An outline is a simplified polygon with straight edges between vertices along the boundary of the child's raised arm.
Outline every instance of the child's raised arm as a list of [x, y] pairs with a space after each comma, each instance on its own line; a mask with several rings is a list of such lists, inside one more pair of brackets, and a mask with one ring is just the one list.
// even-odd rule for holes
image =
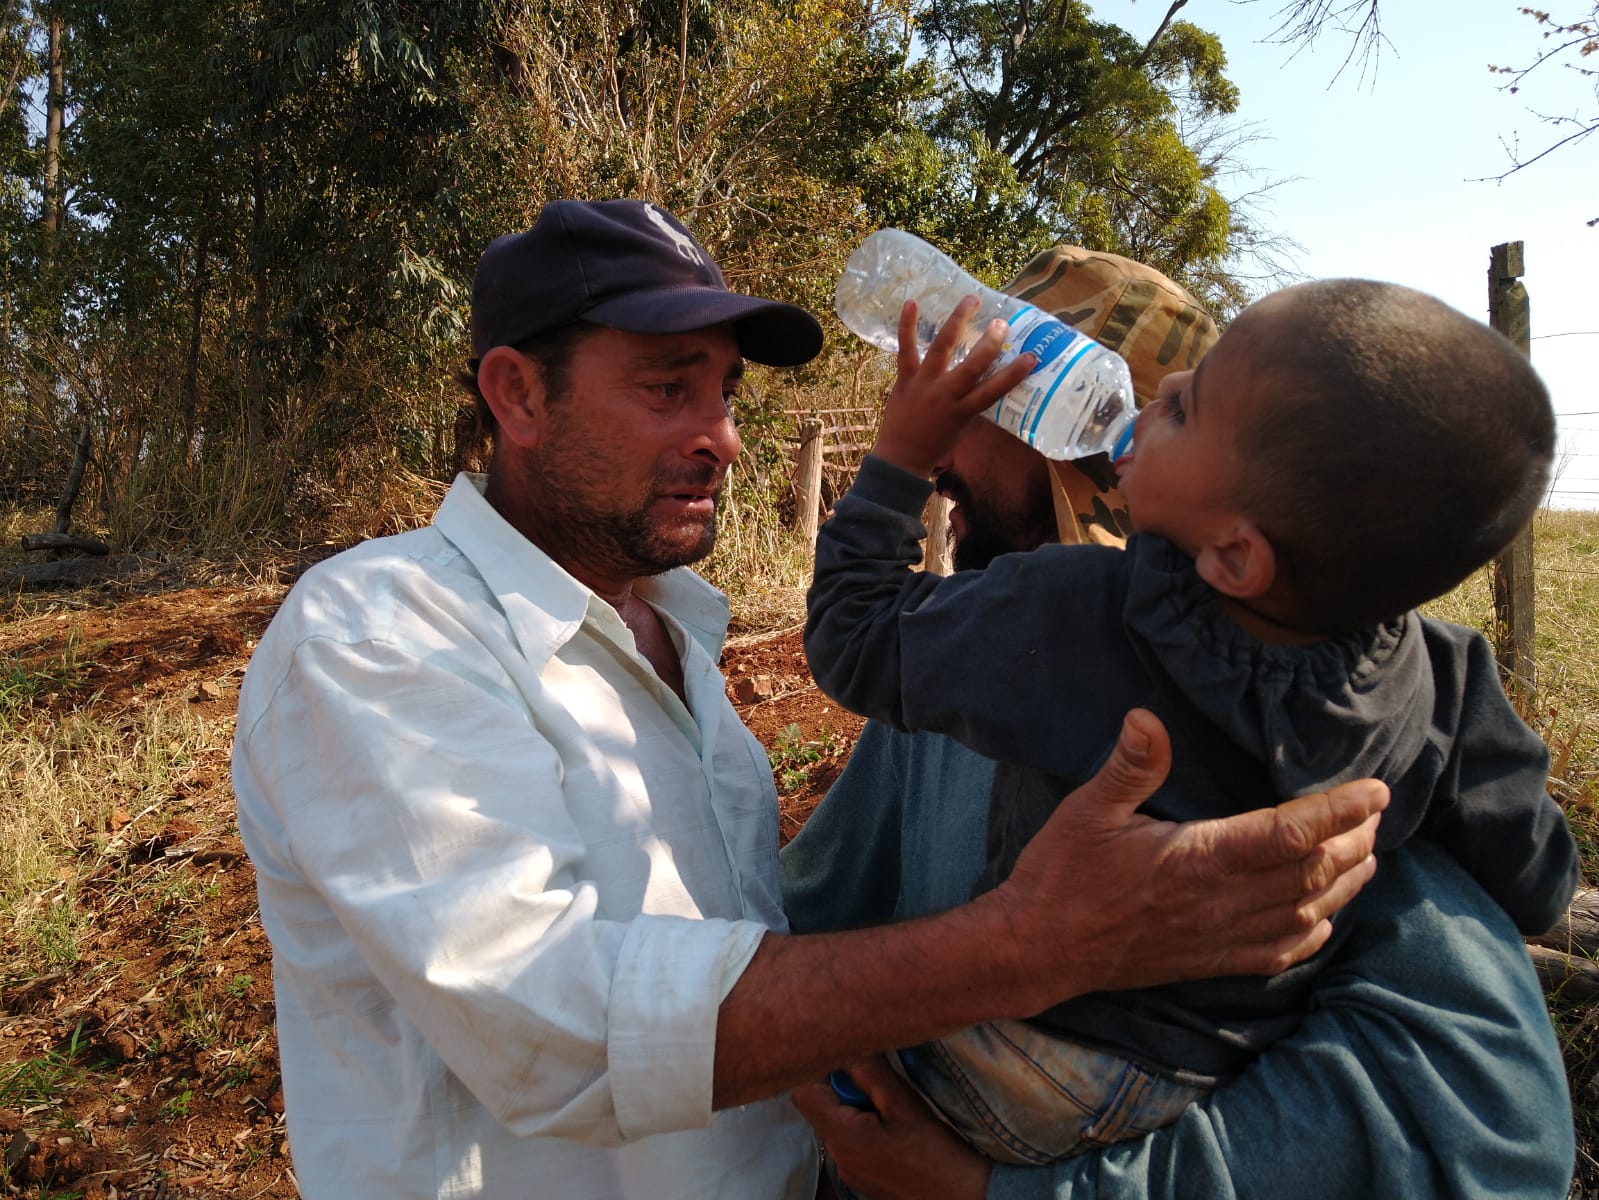
[[1033, 355], [1024, 353], [985, 379], [985, 375], [1002, 349], [1008, 328], [1002, 320], [992, 320], [961, 362], [950, 366], [956, 350], [968, 335], [970, 320], [979, 303], [975, 296], [966, 296], [956, 307], [922, 357], [915, 339], [917, 308], [913, 299], [903, 305], [899, 323], [898, 374], [884, 411], [873, 454], [924, 479], [949, 455], [968, 423], [1021, 382], [1037, 363]]

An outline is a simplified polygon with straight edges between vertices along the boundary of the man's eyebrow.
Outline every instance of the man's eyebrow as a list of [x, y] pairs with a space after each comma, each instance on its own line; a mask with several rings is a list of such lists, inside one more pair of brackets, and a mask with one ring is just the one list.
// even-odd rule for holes
[[[694, 350], [677, 353], [653, 354], [641, 354], [634, 359], [635, 366], [647, 370], [674, 370], [702, 366], [710, 360], [710, 354], [704, 350]], [[736, 380], [741, 380], [745, 374], [745, 365], [742, 359], [738, 359], [728, 368], [727, 377]]]

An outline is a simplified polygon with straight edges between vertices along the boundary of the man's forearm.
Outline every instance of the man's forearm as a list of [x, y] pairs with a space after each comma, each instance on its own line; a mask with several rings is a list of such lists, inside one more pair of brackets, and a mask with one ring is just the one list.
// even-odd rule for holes
[[805, 936], [768, 935], [719, 1010], [712, 1103], [719, 1109], [777, 1094], [854, 1060], [914, 1044], [1002, 1015], [1024, 1015], [1012, 1008], [1023, 964], [1006, 960], [1010, 941], [1004, 937], [997, 906], [974, 903], [938, 916], [875, 929]]

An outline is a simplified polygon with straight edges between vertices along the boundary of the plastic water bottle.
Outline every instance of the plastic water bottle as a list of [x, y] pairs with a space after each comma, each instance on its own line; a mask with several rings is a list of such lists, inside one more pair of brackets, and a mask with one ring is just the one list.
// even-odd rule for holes
[[1120, 356], [1042, 309], [981, 284], [944, 253], [910, 233], [889, 227], [872, 234], [853, 252], [836, 287], [835, 308], [847, 327], [868, 342], [886, 350], [897, 350], [899, 313], [907, 298], [918, 301], [916, 340], [924, 351], [963, 296], [975, 295], [981, 300], [968, 343], [955, 351], [959, 360], [993, 318], [1005, 319], [1011, 330], [992, 372], [1025, 351], [1037, 355], [1038, 364], [1028, 377], [984, 414], [1052, 459], [1074, 459], [1105, 451], [1117, 458], [1130, 445], [1136, 408], [1129, 368]]

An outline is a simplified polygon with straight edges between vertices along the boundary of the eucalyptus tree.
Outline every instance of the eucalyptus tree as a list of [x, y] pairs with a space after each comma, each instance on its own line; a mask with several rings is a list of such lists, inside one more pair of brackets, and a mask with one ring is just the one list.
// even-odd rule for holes
[[[1566, 151], [1599, 131], [1599, 0], [1586, 0], [1589, 9], [1583, 13], [1581, 4], [1558, 17], [1547, 11], [1525, 8], [1520, 10], [1536, 22], [1544, 45], [1534, 56], [1518, 65], [1493, 67], [1494, 71], [1508, 77], [1504, 90], [1517, 94], [1534, 74], [1543, 75], [1561, 67], [1574, 72], [1589, 88], [1594, 103], [1574, 111], [1543, 114], [1540, 119], [1553, 131], [1543, 145], [1529, 152], [1511, 151], [1511, 166], [1496, 177], [1501, 180], [1554, 153]], [[1591, 227], [1599, 227], [1599, 215], [1586, 222]]]
[[1077, 242], [1137, 257], [1189, 283], [1224, 310], [1239, 300], [1223, 269], [1238, 232], [1236, 217], [1216, 183], [1220, 164], [1195, 150], [1237, 108], [1237, 89], [1225, 76], [1226, 56], [1216, 37], [1175, 16], [1188, 0], [1171, 2], [1156, 33], [1142, 42], [1114, 23], [1097, 20], [1083, 0], [929, 0], [919, 15], [920, 38], [950, 83], [927, 123], [931, 134], [963, 159], [972, 207], [979, 211], [1000, 205], [1009, 227], [1036, 240]]
[[27, 491], [36, 485], [50, 452], [57, 386], [41, 350], [59, 331], [61, 308], [56, 284], [61, 272], [60, 261], [71, 248], [62, 222], [69, 184], [62, 162], [65, 105], [63, 64], [68, 34], [57, 6], [28, 0], [4, 0], [0, 12], [0, 192], [0, 358], [0, 476]]
[[[0, 237], [17, 236], [5, 269], [55, 300], [58, 325], [32, 322], [31, 348], [48, 351], [60, 381], [46, 392], [62, 411], [92, 412], [103, 432], [102, 477], [124, 509], [154, 471], [246, 463], [266, 478], [326, 470], [318, 461], [358, 453], [436, 472], [456, 404], [449, 378], [465, 347], [466, 290], [479, 249], [496, 233], [527, 226], [541, 201], [560, 195], [649, 195], [683, 214], [724, 262], [734, 283], [818, 305], [856, 231], [873, 224], [863, 195], [898, 167], [858, 151], [876, 135], [915, 129], [895, 90], [920, 72], [896, 61], [879, 28], [905, 16], [872, 0], [601, 0], [476, 0], [398, 5], [370, 0], [55, 0], [67, 43], [58, 193], [45, 185], [42, 124], [0, 112], [0, 170], [26, 203], [0, 220]], [[15, 93], [37, 102], [44, 76], [41, 24], [22, 0], [0, 0], [11, 45], [25, 45]], [[59, 264], [48, 282], [38, 270], [45, 196], [59, 194]]]
[[[1518, 146], [1508, 149], [1510, 166], [1493, 177], [1502, 180], [1551, 154], [1565, 151], [1599, 131], [1599, 66], [1591, 65], [1599, 51], [1599, 0], [1569, 0], [1546, 10], [1505, 0], [1535, 24], [1538, 40], [1524, 53], [1508, 50], [1514, 60], [1508, 65], [1491, 65], [1487, 70], [1507, 77], [1504, 90], [1512, 95], [1520, 92], [1532, 76], [1549, 74], [1551, 68], [1571, 70], [1592, 90], [1594, 104], [1574, 111], [1541, 113], [1538, 118], [1551, 128], [1550, 138], [1526, 152]], [[1382, 25], [1382, 0], [1290, 0], [1274, 13], [1273, 39], [1290, 44], [1310, 44], [1329, 32], [1350, 39], [1345, 65], [1358, 61], [1363, 70], [1376, 61], [1386, 40]], [[1588, 223], [1599, 227], [1599, 217]]]
[[[460, 187], [470, 115], [458, 77], [485, 52], [501, 6], [471, 3], [384, 5], [348, 0], [282, 5], [193, 0], [66, 0], [74, 31], [77, 114], [70, 146], [81, 188], [77, 204], [94, 270], [85, 272], [82, 339], [120, 338], [128, 346], [116, 361], [149, 360], [139, 395], [188, 457], [242, 443], [247, 460], [259, 464], [329, 450], [397, 393], [394, 382], [436, 362], [461, 334], [461, 276], [469, 270], [470, 224]], [[131, 420], [138, 446], [149, 445], [150, 421]], [[125, 418], [139, 406], [122, 394], [117, 411]]]
[[[525, 228], [548, 198], [635, 196], [658, 202], [681, 216], [717, 259], [731, 285], [829, 312], [832, 285], [854, 243], [881, 223], [883, 195], [914, 195], [922, 205], [932, 193], [925, 182], [940, 176], [940, 156], [919, 127], [913, 95], [929, 76], [928, 67], [906, 64], [899, 36], [910, 18], [901, 0], [535, 0], [517, 7], [504, 26], [493, 77], [481, 79], [473, 141], [481, 167], [478, 203], [504, 229]], [[738, 406], [747, 452], [763, 491], [779, 491], [783, 399], [757, 369]], [[828, 368], [820, 362], [799, 375], [807, 381]]]

